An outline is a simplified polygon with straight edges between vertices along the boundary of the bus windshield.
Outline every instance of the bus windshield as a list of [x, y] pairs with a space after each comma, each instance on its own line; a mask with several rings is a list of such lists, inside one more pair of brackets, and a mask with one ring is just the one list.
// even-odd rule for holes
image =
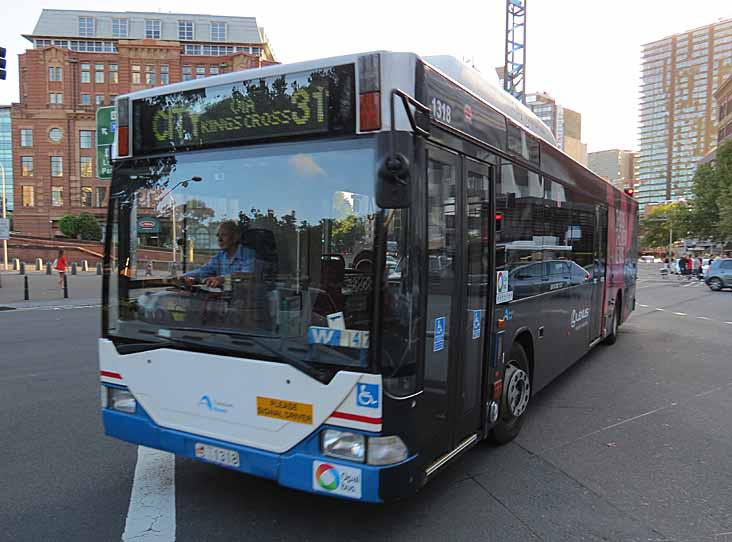
[[383, 215], [374, 203], [375, 156], [371, 138], [356, 140], [327, 140], [177, 153], [169, 156], [122, 162], [115, 166], [109, 227], [111, 268], [107, 289], [108, 335], [133, 342], [151, 342], [294, 363], [309, 372], [344, 366], [368, 369], [374, 293], [374, 232]]

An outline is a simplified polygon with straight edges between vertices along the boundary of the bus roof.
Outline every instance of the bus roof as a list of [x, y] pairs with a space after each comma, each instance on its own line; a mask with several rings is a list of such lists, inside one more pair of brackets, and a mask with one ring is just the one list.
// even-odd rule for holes
[[367, 52], [312, 60], [294, 63], [273, 65], [234, 72], [137, 91], [120, 96], [120, 98], [128, 97], [132, 100], [190, 90], [239, 82], [244, 80], [275, 76], [340, 64], [355, 63], [359, 57], [377, 53], [388, 58], [394, 64], [404, 64], [404, 70], [393, 70], [383, 76], [390, 82], [389, 76], [397, 72], [404, 73], [418, 58], [473, 94], [478, 98], [513, 121], [556, 147], [557, 143], [551, 131], [529, 108], [519, 102], [495, 83], [484, 77], [480, 72], [451, 56], [433, 56], [421, 57], [415, 53], [382, 51]]

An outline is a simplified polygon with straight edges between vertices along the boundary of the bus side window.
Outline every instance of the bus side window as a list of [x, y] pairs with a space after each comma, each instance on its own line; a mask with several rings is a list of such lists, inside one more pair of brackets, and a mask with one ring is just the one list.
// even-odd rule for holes
[[514, 292], [513, 299], [520, 299], [541, 293], [541, 285], [544, 275], [544, 269], [541, 263], [544, 259], [543, 253], [546, 232], [544, 210], [544, 187], [542, 177], [520, 166], [510, 163], [502, 164], [500, 181], [496, 185], [497, 211], [501, 213], [501, 229], [496, 234], [496, 270], [509, 270], [509, 286]]

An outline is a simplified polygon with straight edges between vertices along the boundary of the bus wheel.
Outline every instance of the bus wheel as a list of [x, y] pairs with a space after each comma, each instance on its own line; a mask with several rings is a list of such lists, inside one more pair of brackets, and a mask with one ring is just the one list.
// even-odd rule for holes
[[505, 372], [503, 380], [504, 384], [501, 402], [501, 411], [498, 423], [491, 431], [490, 439], [497, 444], [504, 444], [510, 442], [519, 434], [525, 417], [525, 413], [529, 403], [531, 392], [529, 368], [528, 360], [524, 348], [516, 342], [511, 348], [508, 365]]
[[603, 342], [607, 345], [612, 345], [616, 343], [617, 339], [617, 332], [619, 324], [620, 314], [621, 312], [619, 302], [619, 298], [616, 298], [611, 324], [611, 328], [610, 332], [606, 337]]

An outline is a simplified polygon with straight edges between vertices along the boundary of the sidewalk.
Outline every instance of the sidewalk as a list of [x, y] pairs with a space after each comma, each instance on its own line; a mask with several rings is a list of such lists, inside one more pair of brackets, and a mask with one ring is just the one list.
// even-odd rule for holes
[[63, 287], [57, 287], [58, 275], [47, 275], [43, 272], [28, 272], [29, 300], [24, 300], [24, 276], [14, 272], [1, 272], [2, 287], [0, 289], [0, 310], [10, 308], [16, 309], [38, 307], [90, 305], [97, 305], [101, 303], [101, 277], [91, 272], [67, 276], [68, 291], [69, 299], [64, 299]]

